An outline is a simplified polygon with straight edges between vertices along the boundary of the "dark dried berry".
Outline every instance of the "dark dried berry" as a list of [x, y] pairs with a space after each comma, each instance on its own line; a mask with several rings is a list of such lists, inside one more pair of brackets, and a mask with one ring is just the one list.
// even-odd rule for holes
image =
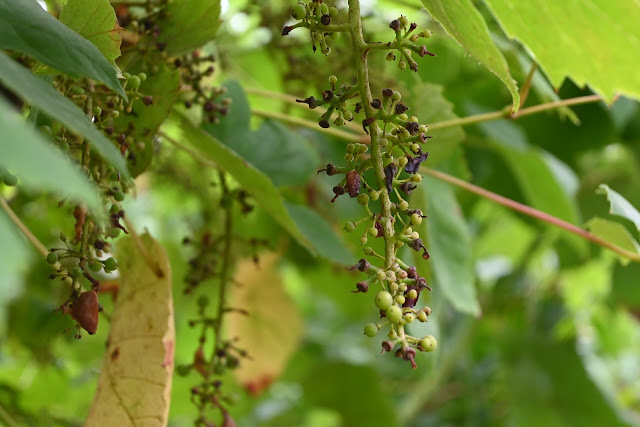
[[356, 264], [350, 267], [345, 268], [349, 271], [357, 270], [356, 269], [362, 272], [366, 272], [367, 271], [371, 268], [371, 264], [365, 259], [360, 259]]
[[323, 92], [322, 95], [323, 100], [327, 102], [331, 100], [332, 99], [334, 95], [333, 91], [329, 90], [327, 90]]
[[395, 176], [397, 172], [397, 166], [393, 163], [388, 164], [384, 169], [385, 177], [385, 183], [388, 193], [392, 193], [393, 182], [395, 178]]
[[389, 27], [394, 30], [399, 30], [401, 25], [400, 21], [397, 19], [395, 19], [390, 22]]
[[412, 22], [410, 25], [409, 30], [410, 31], [412, 31], [416, 29], [417, 28], [417, 24]]
[[406, 182], [402, 184], [399, 187], [404, 193], [409, 194], [418, 187], [416, 185], [411, 183], [412, 182]]
[[401, 103], [397, 103], [395, 107], [395, 114], [402, 114], [406, 112], [409, 108], [405, 105]]
[[393, 350], [394, 346], [393, 342], [388, 340], [386, 340], [382, 342], [382, 353], [387, 352], [389, 352]]
[[427, 48], [424, 44], [420, 47], [420, 51], [418, 53], [421, 57], [425, 57], [423, 56], [427, 55], [435, 57], [436, 55], [433, 53], [427, 50]]
[[327, 175], [330, 176], [334, 175], [337, 173], [337, 169], [335, 165], [331, 164], [327, 164], [327, 166], [323, 169], [317, 171], [318, 175], [321, 172], [326, 171]]
[[408, 278], [412, 279], [416, 279], [418, 277], [417, 270], [415, 266], [410, 266], [407, 270]]
[[203, 106], [204, 110], [208, 112], [213, 111], [215, 108], [215, 104], [211, 101], [209, 100], [205, 102]]
[[360, 191], [361, 185], [361, 180], [360, 176], [358, 172], [353, 170], [346, 174], [346, 186], [348, 191], [351, 198], [357, 197]]
[[382, 90], [382, 93], [383, 97], [388, 98], [390, 98], [393, 94], [393, 89], [389, 88], [386, 88]]
[[408, 121], [405, 127], [409, 132], [411, 135], [415, 135], [418, 133], [420, 126], [418, 122], [410, 121]]
[[408, 161], [406, 165], [405, 166], [405, 171], [410, 174], [414, 174], [418, 172], [421, 163], [426, 160], [428, 156], [428, 152], [425, 152], [418, 156], [414, 157], [408, 156]]
[[325, 14], [321, 16], [320, 21], [323, 25], [329, 25], [331, 21], [331, 19], [330, 15], [326, 14]]
[[331, 200], [332, 204], [341, 194], [342, 196], [345, 192], [345, 191], [344, 187], [340, 186], [334, 186], [333, 189], [332, 189], [335, 195]]
[[371, 107], [375, 109], [379, 109], [382, 105], [382, 102], [378, 99], [373, 99], [371, 103], [370, 102]]
[[324, 119], [319, 121], [319, 126], [325, 129], [330, 127], [329, 121]]
[[352, 291], [350, 292], [354, 293], [366, 293], [369, 289], [369, 285], [367, 282], [361, 281], [356, 284], [356, 289], [358, 290]]
[[105, 128], [105, 133], [108, 135], [112, 135], [114, 132], [114, 127], [112, 126], [107, 126], [109, 127]]
[[153, 97], [148, 95], [143, 97], [143, 103], [147, 106], [151, 105], [153, 102]]

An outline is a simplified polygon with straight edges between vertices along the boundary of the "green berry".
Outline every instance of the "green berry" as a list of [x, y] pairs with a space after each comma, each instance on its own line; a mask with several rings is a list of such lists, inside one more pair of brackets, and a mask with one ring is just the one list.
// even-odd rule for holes
[[357, 200], [359, 204], [364, 205], [368, 204], [369, 200], [369, 198], [368, 194], [364, 193], [362, 193], [358, 195]]
[[118, 265], [116, 261], [113, 257], [111, 257], [103, 261], [104, 268], [106, 272], [112, 271], [118, 268]]
[[330, 84], [335, 85], [337, 82], [337, 77], [335, 75], [331, 75], [329, 78], [329, 80]]
[[377, 279], [382, 282], [382, 281], [386, 280], [387, 277], [385, 272], [382, 270], [378, 270], [377, 275]]
[[411, 145], [411, 149], [414, 153], [418, 153], [420, 150], [420, 145], [418, 143], [414, 143]]
[[7, 171], [5, 171], [2, 176], [4, 184], [8, 186], [14, 186], [16, 185], [18, 180], [16, 176]]
[[406, 313], [403, 318], [406, 323], [412, 323], [415, 319], [415, 315], [411, 313]]
[[400, 305], [404, 304], [406, 299], [405, 298], [403, 295], [399, 295], [395, 297], [395, 302]]
[[378, 308], [382, 310], [386, 310], [392, 306], [393, 302], [393, 298], [392, 296], [389, 292], [385, 291], [381, 291], [376, 294], [375, 299], [375, 304]]
[[329, 13], [329, 8], [327, 4], [326, 3], [322, 3], [320, 9], [321, 13], [324, 15]]
[[368, 241], [368, 239], [366, 235], [362, 235], [364, 236], [361, 236], [360, 241], [361, 245], [363, 245], [367, 243]]
[[375, 227], [370, 227], [368, 230], [369, 235], [371, 235], [373, 237], [377, 237], [378, 233], [378, 231], [376, 227], [374, 226]]
[[355, 145], [352, 143], [348, 143], [346, 147], [346, 151], [349, 153], [353, 153], [355, 149]]
[[206, 295], [200, 295], [197, 300], [197, 303], [200, 308], [204, 308], [207, 307], [210, 301], [209, 302], [209, 297]]
[[392, 52], [388, 52], [386, 56], [386, 60], [391, 61], [395, 60], [396, 57], [395, 56]]
[[115, 192], [114, 196], [113, 196], [115, 200], [119, 202], [123, 201], [125, 197], [123, 192], [122, 191], [119, 191]]
[[354, 158], [353, 154], [349, 153], [346, 153], [344, 157], [345, 161], [349, 163], [351, 163], [354, 159]]
[[139, 77], [141, 81], [145, 81], [147, 78], [147, 74], [143, 72], [142, 72], [140, 73], [139, 73], [138, 77]]
[[403, 316], [402, 314], [402, 310], [399, 306], [392, 305], [387, 309], [385, 313], [387, 318], [393, 323], [397, 323], [401, 320]]
[[400, 167], [404, 167], [408, 162], [408, 160], [406, 156], [402, 156], [398, 158], [398, 163]]
[[398, 205], [398, 208], [401, 210], [407, 210], [409, 208], [409, 204], [406, 200], [402, 200]]
[[348, 121], [352, 120], [353, 118], [353, 113], [350, 111], [345, 111], [343, 114], [344, 119]]
[[405, 16], [401, 16], [399, 19], [400, 23], [403, 28], [406, 28], [409, 22], [408, 23], [408, 18]]
[[92, 261], [89, 265], [89, 269], [93, 272], [98, 272], [103, 268], [103, 264], [101, 262], [97, 261]]
[[407, 295], [410, 299], [416, 299], [418, 297], [418, 293], [417, 293], [416, 289], [411, 289]]
[[371, 256], [375, 254], [375, 252], [373, 248], [371, 247], [365, 247], [363, 250], [363, 251], [365, 254], [366, 255]]
[[347, 224], [346, 222], [345, 228], [344, 226], [345, 231], [349, 232], [353, 232], [356, 228], [356, 224], [353, 222], [348, 222]]
[[420, 311], [417, 315], [417, 319], [421, 322], [426, 322], [427, 320], [427, 316], [425, 312], [424, 311]]
[[337, 16], [339, 12], [337, 8], [335, 7], [329, 7], [329, 14], [332, 18], [333, 17]]
[[375, 190], [370, 190], [369, 192], [369, 196], [370, 200], [375, 201], [379, 199], [379, 192]]
[[58, 260], [58, 254], [54, 252], [49, 252], [47, 256], [47, 263], [52, 265], [56, 263]]
[[71, 275], [77, 278], [81, 277], [83, 276], [83, 272], [82, 268], [78, 267], [74, 267], [71, 272]]
[[401, 95], [398, 91], [394, 91], [391, 98], [393, 102], [399, 102], [401, 99]]
[[379, 330], [377, 325], [373, 323], [370, 323], [364, 326], [364, 334], [368, 336], [369, 337], [374, 337], [377, 335], [378, 331]]
[[187, 365], [181, 364], [183, 365], [177, 365], [176, 368], [176, 373], [180, 376], [186, 376], [190, 373], [191, 369], [191, 365]]
[[407, 65], [406, 62], [402, 60], [398, 62], [398, 68], [401, 70], [407, 69], [406, 68]]
[[421, 339], [420, 343], [419, 343], [421, 348], [426, 352], [430, 352], [434, 351], [437, 347], [437, 340], [432, 335], [428, 335]]
[[410, 218], [410, 221], [412, 225], [420, 225], [422, 221], [422, 217], [416, 213], [413, 213]]
[[413, 174], [411, 177], [411, 181], [415, 183], [419, 183], [421, 182], [423, 178], [422, 175], [418, 174]]

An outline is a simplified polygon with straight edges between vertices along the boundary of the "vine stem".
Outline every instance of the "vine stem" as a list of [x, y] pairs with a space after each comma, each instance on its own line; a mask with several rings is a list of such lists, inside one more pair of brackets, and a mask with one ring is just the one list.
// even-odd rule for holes
[[11, 208], [7, 202], [3, 197], [0, 197], [0, 206], [4, 212], [8, 215], [11, 220], [21, 232], [34, 247], [43, 257], [47, 257], [49, 251], [47, 249], [28, 228], [20, 219]]
[[620, 255], [636, 262], [640, 262], [640, 254], [634, 253], [601, 238], [577, 226], [546, 213], [502, 196], [460, 179], [439, 171], [425, 167], [419, 169], [424, 173], [491, 200], [496, 202], [511, 209], [566, 230], [583, 238], [608, 249]]

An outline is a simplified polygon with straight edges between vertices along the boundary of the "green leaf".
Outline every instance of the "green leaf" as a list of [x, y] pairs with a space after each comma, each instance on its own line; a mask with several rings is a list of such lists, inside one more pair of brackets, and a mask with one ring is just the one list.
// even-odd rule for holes
[[326, 220], [314, 211], [302, 205], [296, 205], [291, 203], [285, 202], [285, 207], [300, 231], [313, 245], [317, 254], [337, 263], [345, 265], [350, 264], [354, 256], [346, 247], [341, 239], [337, 236], [335, 231]]
[[487, 0], [487, 4], [508, 36], [522, 42], [535, 56], [540, 66], [556, 88], [561, 85], [565, 77], [570, 77], [579, 85], [588, 85], [610, 102], [616, 93], [622, 93], [640, 100], [640, 58], [637, 54], [640, 37], [640, 4], [635, 0], [569, 0], [565, 1], [543, 0], [534, 2], [514, 0]]
[[190, 52], [202, 46], [214, 38], [220, 24], [220, 0], [175, 0], [167, 5], [164, 19], [158, 24], [161, 29], [157, 42], [166, 44], [165, 51], [172, 57]]
[[512, 95], [514, 112], [518, 110], [520, 98], [516, 83], [510, 74], [507, 63], [499, 49], [495, 45], [491, 39], [488, 28], [482, 16], [470, 0], [420, 0], [431, 16], [442, 25], [446, 32], [460, 44], [468, 53], [479, 61], [499, 78], [506, 86]]
[[[415, 115], [420, 118], [422, 123], [435, 123], [443, 121], [457, 119], [458, 117], [453, 111], [453, 104], [448, 101], [443, 95], [444, 88], [439, 85], [435, 85], [427, 83], [413, 84], [409, 93], [409, 103], [411, 115]], [[428, 166], [432, 167], [449, 157], [464, 138], [465, 134], [461, 126], [454, 126], [442, 129], [430, 130], [427, 133], [434, 138], [427, 142], [423, 151], [429, 151], [428, 162]]]
[[30, 0], [26, 1], [0, 0], [0, 48], [14, 50], [28, 54], [45, 64], [69, 75], [77, 78], [85, 76], [104, 83], [119, 94], [127, 97], [117, 77], [117, 72], [114, 67], [92, 43], [61, 23], [43, 9], [36, 1]]
[[201, 129], [192, 124], [188, 119], [178, 113], [172, 112], [162, 127], [162, 131], [175, 138], [195, 148], [197, 154], [216, 163], [220, 168], [230, 174], [244, 188], [252, 195], [258, 205], [271, 215], [280, 225], [305, 247], [313, 250], [313, 245], [299, 230], [285, 207], [283, 198], [277, 189], [267, 177], [219, 141]]
[[0, 52], [0, 82], [12, 90], [20, 97], [26, 101], [38, 107], [44, 112], [53, 118], [59, 121], [70, 130], [76, 132], [85, 137], [92, 143], [92, 147], [97, 151], [127, 178], [129, 174], [124, 159], [111, 141], [104, 136], [76, 105], [43, 80], [35, 76], [29, 71], [12, 60], [6, 55]]
[[600, 184], [596, 192], [599, 194], [605, 195], [610, 205], [610, 214], [625, 218], [631, 221], [640, 232], [640, 212], [629, 202], [625, 198], [615, 191], [611, 189], [605, 184]]
[[[0, 246], [0, 269], [3, 273], [3, 284], [0, 284], [0, 289], [8, 300], [12, 296], [16, 296], [12, 290], [14, 284], [11, 279], [14, 275], [18, 275], [25, 266], [27, 258], [29, 260], [29, 251], [26, 241], [20, 235], [16, 228], [11, 222], [4, 212], [0, 212], [0, 240], [2, 243]], [[4, 157], [2, 151], [0, 145], [0, 156]], [[3, 125], [0, 125], [0, 132], [3, 132]], [[2, 119], [3, 113], [0, 117]]]
[[303, 381], [304, 393], [304, 400], [316, 406], [333, 409], [343, 417], [339, 425], [348, 426], [389, 426], [398, 425], [392, 401], [388, 395], [389, 391], [376, 371], [372, 367], [353, 365], [341, 362], [326, 361], [321, 364], [316, 364]]
[[64, 24], [94, 44], [111, 64], [115, 67], [115, 59], [121, 55], [120, 48], [122, 40], [121, 35], [122, 27], [119, 26], [114, 10], [108, 0], [68, 0], [60, 13], [59, 20]]
[[146, 105], [143, 99], [137, 99], [131, 103], [132, 111], [128, 114], [120, 114], [114, 122], [116, 129], [130, 129], [127, 134], [135, 140], [135, 144], [129, 145], [129, 155], [127, 161], [130, 173], [134, 178], [149, 168], [153, 158], [156, 131], [172, 109], [176, 101], [180, 86], [180, 71], [166, 66], [159, 66], [157, 72], [149, 73], [148, 77], [141, 85], [139, 89], [140, 93], [152, 97], [151, 105]]
[[475, 315], [480, 315], [480, 308], [475, 287], [471, 248], [471, 236], [452, 188], [448, 184], [426, 175], [416, 192], [417, 193], [416, 207], [422, 209], [423, 213], [428, 216], [422, 223], [426, 223], [428, 242], [428, 249], [431, 256], [429, 260], [434, 276], [434, 282], [432, 286], [435, 292], [441, 292], [456, 310]]
[[230, 99], [231, 103], [228, 114], [220, 117], [218, 123], [205, 123], [202, 127], [212, 136], [230, 148], [238, 154], [249, 151], [244, 147], [251, 138], [251, 132], [249, 127], [251, 114], [247, 98], [239, 82], [235, 80], [228, 80], [222, 85], [226, 90], [225, 98]]
[[0, 133], [2, 140], [0, 147], [0, 166], [8, 169], [17, 176], [25, 186], [42, 191], [53, 191], [63, 197], [69, 196], [74, 199], [86, 202], [89, 207], [96, 212], [100, 212], [102, 206], [97, 190], [71, 161], [39, 134], [31, 128], [27, 127], [22, 117], [9, 106], [4, 100], [0, 97]]
[[[593, 234], [619, 246], [633, 253], [640, 254], [640, 245], [623, 225], [617, 222], [598, 217], [594, 217], [585, 224], [592, 234]], [[620, 256], [621, 263], [624, 265], [630, 261], [626, 258]]]

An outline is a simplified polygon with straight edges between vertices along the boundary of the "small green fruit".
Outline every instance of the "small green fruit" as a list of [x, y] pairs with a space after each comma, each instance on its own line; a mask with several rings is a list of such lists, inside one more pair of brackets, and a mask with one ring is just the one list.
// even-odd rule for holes
[[97, 261], [92, 261], [89, 265], [89, 269], [93, 272], [98, 272], [103, 268], [103, 264], [101, 262]]
[[399, 323], [403, 316], [402, 311], [400, 307], [393, 305], [386, 310], [386, 317], [393, 323]]
[[391, 294], [389, 292], [385, 291], [381, 291], [376, 294], [375, 300], [375, 304], [378, 308], [382, 310], [386, 310], [390, 308], [392, 306], [393, 302], [393, 298]]
[[56, 263], [58, 260], [58, 254], [54, 252], [49, 252], [47, 256], [47, 263], [52, 265]]
[[364, 326], [364, 334], [369, 337], [375, 337], [377, 334], [379, 329], [378, 329], [377, 325], [373, 323], [370, 323]]
[[417, 225], [421, 224], [422, 220], [422, 217], [416, 213], [413, 213], [410, 218], [410, 221], [412, 225]]
[[118, 268], [118, 265], [116, 260], [112, 257], [111, 257], [103, 261], [104, 268], [106, 272], [112, 271]]
[[362, 205], [366, 205], [368, 203], [369, 199], [369, 198], [368, 194], [364, 193], [362, 193], [358, 195], [357, 199], [358, 203]]
[[344, 229], [348, 232], [353, 232], [356, 228], [356, 224], [353, 222], [348, 222], [347, 224], [346, 222]]
[[437, 347], [437, 343], [436, 339], [432, 335], [428, 335], [423, 338], [420, 342], [420, 347], [426, 352], [430, 352], [434, 351]]

